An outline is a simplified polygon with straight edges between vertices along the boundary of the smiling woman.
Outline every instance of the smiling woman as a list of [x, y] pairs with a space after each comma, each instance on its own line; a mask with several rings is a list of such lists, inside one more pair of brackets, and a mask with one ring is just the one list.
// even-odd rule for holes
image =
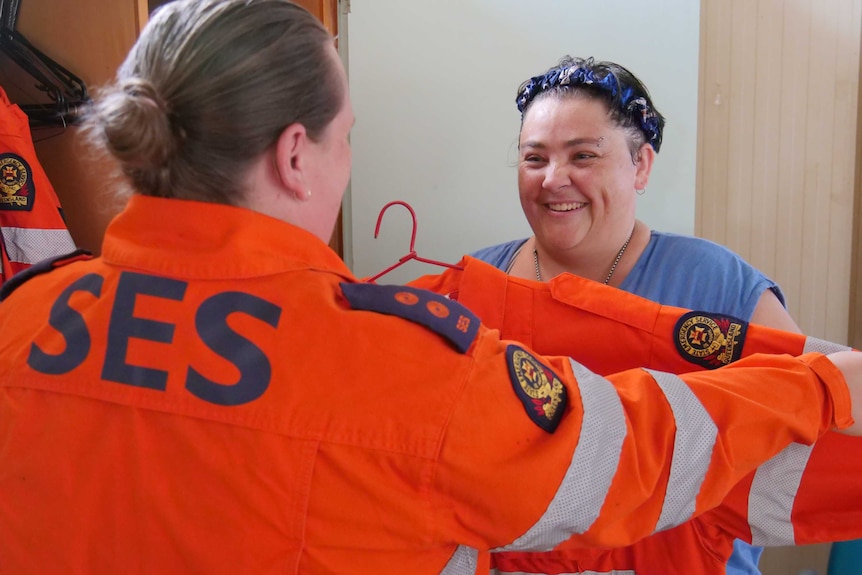
[[[661, 147], [665, 119], [656, 107], [645, 85], [631, 72], [619, 64], [565, 56], [558, 65], [520, 85], [515, 100], [522, 119], [519, 141], [518, 186], [522, 208], [534, 236], [485, 248], [472, 255], [518, 277], [545, 282], [565, 272], [604, 283], [666, 305], [713, 312], [789, 331], [800, 331], [783, 306], [783, 297], [777, 285], [728, 249], [697, 237], [653, 231], [634, 215], [637, 192], [647, 187], [656, 155]], [[758, 574], [757, 563], [761, 550], [739, 541], [733, 554], [727, 558], [727, 572]], [[538, 566], [556, 560], [565, 572], [583, 567], [583, 556], [553, 553], [535, 557]], [[664, 539], [665, 544], [686, 547], [671, 536]], [[646, 547], [632, 547], [635, 558]], [[504, 554], [498, 560], [505, 566], [510, 557]], [[701, 547], [696, 546], [687, 552], [696, 555]], [[670, 572], [671, 564], [662, 567]]]
[[699, 238], [653, 231], [635, 216], [636, 194], [647, 187], [656, 154], [661, 146], [665, 119], [658, 111], [646, 87], [633, 73], [616, 63], [566, 57], [544, 74], [530, 79], [518, 89], [516, 101], [522, 120], [519, 142], [518, 184], [521, 206], [534, 235], [526, 240], [518, 240], [486, 248], [473, 254], [515, 276], [542, 281], [566, 272], [611, 285], [667, 305], [716, 311], [790, 331], [800, 331], [783, 306], [783, 297], [777, 285], [727, 249]]
[[[649, 189], [638, 201], [637, 217], [654, 229], [703, 236], [730, 247], [781, 285], [793, 316], [807, 334], [847, 343], [848, 320], [857, 337], [848, 342], [862, 348], [862, 305], [850, 308], [848, 283], [855, 273], [858, 297], [862, 303], [862, 265], [851, 273], [853, 243], [862, 246], [862, 233], [853, 240], [854, 194], [861, 2], [857, 0], [787, 3], [740, 0], [669, 1], [634, 14], [627, 2], [576, 3], [542, 0], [527, 3], [499, 0], [443, 0], [428, 4], [380, 0], [370, 3], [354, 2], [351, 18], [351, 83], [360, 124], [354, 134], [356, 161], [353, 180], [353, 252], [359, 273], [374, 273], [401, 255], [402, 234], [391, 234], [392, 244], [371, 237], [379, 207], [395, 198], [414, 204], [422, 223], [423, 253], [455, 262], [464, 251], [532, 233], [518, 208], [513, 171], [517, 118], [510, 100], [517, 83], [566, 52], [591, 54], [625, 63], [648, 83], [662, 111], [670, 117], [660, 158], [652, 168]], [[782, 574], [809, 567], [825, 572], [825, 565], [802, 560], [812, 547], [766, 551], [764, 573]], [[795, 558], [778, 564], [769, 560], [769, 555]]]

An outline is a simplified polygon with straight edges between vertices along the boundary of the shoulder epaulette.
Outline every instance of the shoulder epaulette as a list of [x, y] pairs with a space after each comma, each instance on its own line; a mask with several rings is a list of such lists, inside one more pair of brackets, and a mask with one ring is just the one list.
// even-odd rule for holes
[[93, 258], [92, 253], [86, 250], [78, 249], [70, 253], [50, 258], [41, 261], [15, 274], [0, 287], [0, 303], [4, 300], [23, 284], [34, 277], [51, 271], [59, 267], [78, 261], [88, 260]]
[[422, 325], [445, 338], [461, 353], [465, 353], [476, 337], [480, 322], [478, 317], [461, 304], [430, 291], [404, 286], [361, 283], [341, 283], [342, 292], [353, 309], [371, 311], [400, 317]]

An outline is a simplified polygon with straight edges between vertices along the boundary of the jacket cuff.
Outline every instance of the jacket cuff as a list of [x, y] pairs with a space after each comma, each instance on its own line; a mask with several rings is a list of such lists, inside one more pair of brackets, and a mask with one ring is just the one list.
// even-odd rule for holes
[[852, 403], [849, 391], [843, 374], [825, 355], [818, 353], [807, 353], [800, 357], [817, 375], [828, 389], [832, 399], [833, 423], [836, 429], [840, 430], [848, 427], [854, 423], [852, 415]]

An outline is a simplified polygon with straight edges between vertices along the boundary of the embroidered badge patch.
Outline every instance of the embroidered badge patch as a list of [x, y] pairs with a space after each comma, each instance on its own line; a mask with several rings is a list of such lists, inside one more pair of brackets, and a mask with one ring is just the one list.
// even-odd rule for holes
[[686, 360], [710, 369], [721, 367], [739, 359], [743, 348], [748, 323], [733, 317], [695, 311], [685, 313], [677, 322], [675, 329], [675, 343], [679, 352]]
[[11, 153], [0, 154], [0, 210], [25, 211], [32, 211], [35, 195], [35, 188], [32, 178], [32, 172], [29, 165], [23, 157]]
[[341, 283], [342, 292], [353, 309], [371, 311], [402, 317], [425, 326], [448, 340], [459, 352], [465, 353], [477, 335], [480, 322], [478, 318], [463, 305], [430, 291], [405, 286], [358, 283]]
[[553, 433], [557, 429], [567, 405], [567, 390], [560, 380], [552, 370], [542, 364], [530, 353], [517, 345], [509, 345], [506, 354], [512, 383], [518, 397], [525, 407], [529, 417], [541, 428], [549, 433]]

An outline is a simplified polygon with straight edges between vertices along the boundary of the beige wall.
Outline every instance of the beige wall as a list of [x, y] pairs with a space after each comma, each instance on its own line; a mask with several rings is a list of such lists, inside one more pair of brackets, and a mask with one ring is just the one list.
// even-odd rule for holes
[[[435, 0], [431, 2], [397, 0], [356, 0], [348, 17], [350, 90], [357, 122], [352, 132], [353, 164], [350, 204], [344, 208], [350, 226], [345, 256], [358, 276], [374, 275], [402, 257], [410, 236], [410, 218], [401, 210], [387, 217], [378, 239], [373, 234], [379, 210], [391, 200], [406, 200], [416, 211], [419, 227], [416, 246], [423, 257], [456, 262], [462, 255], [489, 245], [532, 235], [518, 200], [516, 165], [520, 116], [513, 101], [518, 85], [524, 80], [556, 64], [564, 54], [622, 62], [644, 81], [659, 109], [669, 118], [646, 194], [637, 198], [637, 216], [653, 229], [690, 234], [694, 232], [698, 71], [699, 3], [692, 0], [664, 0], [633, 10], [634, 0]], [[436, 270], [412, 261], [386, 278], [399, 283]]]

